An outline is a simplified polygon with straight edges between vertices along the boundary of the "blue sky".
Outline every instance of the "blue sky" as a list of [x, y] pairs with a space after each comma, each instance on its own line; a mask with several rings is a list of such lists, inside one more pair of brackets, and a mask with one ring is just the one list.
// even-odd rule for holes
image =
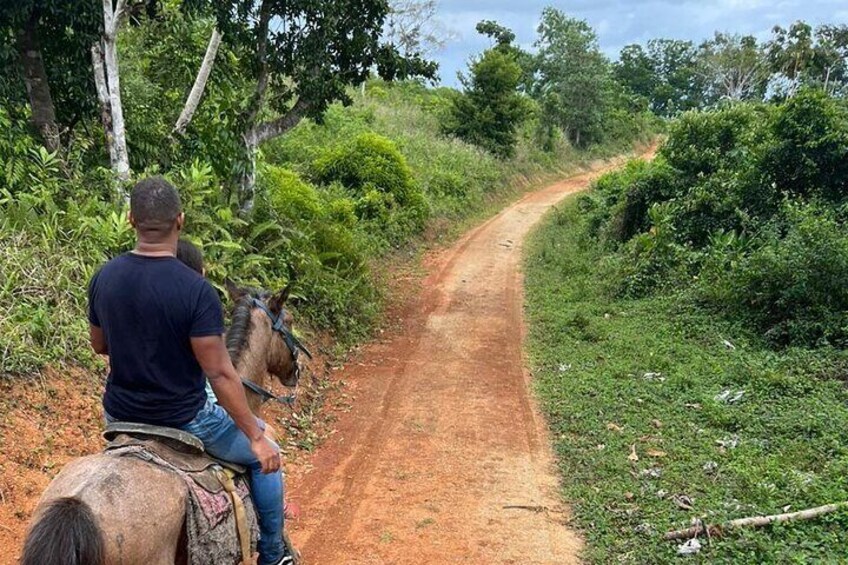
[[572, 16], [587, 20], [598, 34], [601, 47], [613, 60], [623, 46], [632, 43], [641, 43], [657, 37], [693, 40], [697, 42], [712, 35], [714, 31], [735, 32], [767, 38], [774, 24], [787, 26], [800, 18], [812, 24], [827, 23], [848, 23], [848, 2], [842, 0], [547, 0], [440, 0], [439, 15], [442, 25], [455, 33], [457, 37], [432, 57], [439, 62], [442, 84], [457, 86], [456, 71], [465, 70], [468, 58], [488, 47], [488, 40], [475, 32], [474, 27], [481, 19], [492, 19], [514, 30], [519, 43], [527, 49], [532, 46], [540, 13], [545, 6], [553, 6]]

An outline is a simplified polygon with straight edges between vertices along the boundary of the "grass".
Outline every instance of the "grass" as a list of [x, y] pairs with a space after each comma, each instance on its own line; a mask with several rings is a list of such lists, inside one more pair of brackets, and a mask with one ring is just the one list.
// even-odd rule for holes
[[[677, 561], [677, 543], [661, 541], [664, 531], [687, 527], [695, 516], [711, 523], [760, 514], [771, 514], [848, 500], [848, 388], [848, 355], [834, 350], [790, 350], [778, 353], [765, 348], [757, 337], [712, 316], [683, 295], [626, 300], [612, 298], [606, 282], [610, 279], [606, 255], [583, 236], [582, 219], [572, 199], [548, 219], [528, 247], [526, 262], [530, 353], [536, 391], [551, 426], [563, 482], [563, 493], [587, 539], [586, 560], [596, 563], [660, 563]], [[696, 560], [712, 563], [835, 563], [848, 561], [843, 543], [848, 514], [844, 512], [811, 521], [733, 533], [704, 545]], [[692, 500], [692, 510], [681, 509], [674, 499], [684, 494]], [[745, 391], [735, 403], [721, 397], [726, 390], [730, 399]]]

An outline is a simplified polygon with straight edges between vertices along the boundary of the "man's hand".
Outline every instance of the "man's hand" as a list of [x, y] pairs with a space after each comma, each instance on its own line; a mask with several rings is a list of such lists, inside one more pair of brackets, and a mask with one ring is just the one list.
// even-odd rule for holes
[[279, 470], [281, 465], [280, 455], [271, 442], [264, 435], [259, 439], [251, 442], [251, 449], [259, 461], [261, 465], [262, 472], [266, 474], [275, 472]]

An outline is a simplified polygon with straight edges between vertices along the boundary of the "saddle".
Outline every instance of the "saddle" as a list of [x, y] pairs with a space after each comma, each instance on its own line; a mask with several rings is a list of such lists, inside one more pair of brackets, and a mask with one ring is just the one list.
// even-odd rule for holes
[[219, 460], [206, 453], [201, 442], [196, 436], [178, 429], [119, 421], [108, 424], [103, 434], [108, 443], [104, 451], [110, 455], [135, 457], [175, 473], [183, 479], [186, 484], [189, 494], [186, 512], [190, 563], [227, 562], [221, 558], [232, 546], [232, 537], [235, 529], [242, 565], [255, 563], [255, 547], [257, 536], [256, 518], [253, 506], [250, 502], [245, 478], [246, 468], [240, 465]]

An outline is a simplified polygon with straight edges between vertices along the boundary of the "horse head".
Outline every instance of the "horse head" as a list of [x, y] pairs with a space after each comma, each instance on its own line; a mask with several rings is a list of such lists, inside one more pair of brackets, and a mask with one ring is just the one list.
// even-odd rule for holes
[[227, 345], [234, 364], [245, 378], [262, 385], [265, 372], [277, 378], [284, 386], [296, 386], [300, 375], [300, 354], [302, 353], [311, 358], [311, 354], [293, 333], [293, 318], [285, 306], [290, 293], [290, 286], [276, 293], [258, 289], [238, 286], [227, 280], [226, 285], [233, 305], [231, 313], [232, 322], [227, 335]]

